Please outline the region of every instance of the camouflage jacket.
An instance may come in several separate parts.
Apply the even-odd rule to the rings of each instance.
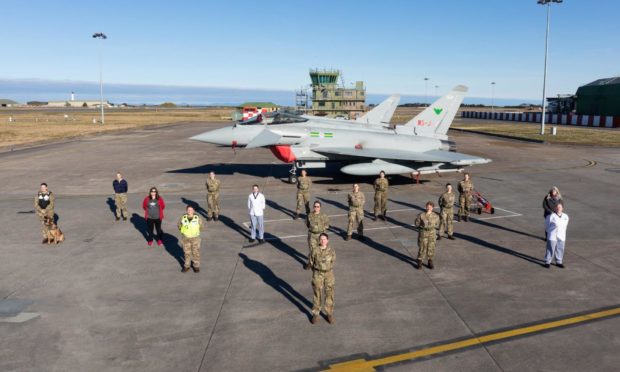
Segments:
[[[318,234],[325,232],[329,227],[329,217],[324,213],[322,212],[317,214],[313,213],[308,214],[307,219],[307,225],[309,233]]]
[[[335,250],[328,245],[326,248],[320,246],[312,251],[312,261],[313,269],[322,272],[327,272],[332,271],[336,260],[336,255]]]
[[[298,177],[297,182],[297,189],[301,192],[308,192],[312,183],[310,177],[306,176],[304,177]]]
[[[414,225],[419,228],[421,233],[433,231],[439,228],[440,218],[438,214],[434,212],[427,214],[426,212],[422,212],[416,217]]]
[[[386,178],[380,179],[382,178],[377,178],[374,182],[374,188],[375,192],[386,192],[388,189],[389,183],[387,179]]]
[[[444,192],[440,197],[438,201],[438,205],[439,205],[441,209],[452,208],[455,202],[455,196],[454,192]]]
[[[220,188],[220,180],[219,180],[215,178],[213,179],[208,179],[205,184],[208,192],[211,193],[215,193],[219,192]]]
[[[348,194],[348,203],[350,210],[353,209],[363,208],[365,201],[365,197],[364,195],[361,191],[356,193],[352,192]]]
[[[461,181],[460,181],[458,185],[458,189],[459,193],[464,194],[469,194],[473,191],[474,187],[473,182],[470,180],[467,181],[463,180]]]

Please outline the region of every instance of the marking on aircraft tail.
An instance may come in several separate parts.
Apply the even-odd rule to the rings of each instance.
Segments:
[[[433,109],[436,115],[440,115],[443,110],[442,108],[435,108]]]

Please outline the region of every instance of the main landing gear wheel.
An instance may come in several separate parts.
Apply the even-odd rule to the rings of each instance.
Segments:
[[[291,168],[289,171],[289,175],[288,182],[291,184],[296,184],[297,182],[296,170],[297,170],[296,164],[294,161]]]

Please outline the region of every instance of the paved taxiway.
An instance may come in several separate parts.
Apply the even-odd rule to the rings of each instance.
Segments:
[[[613,314],[591,322],[588,315],[620,308],[620,248],[617,221],[620,199],[615,195],[620,179],[620,150],[536,144],[454,133],[459,151],[494,159],[491,164],[470,168],[476,188],[498,208],[496,215],[483,215],[469,223],[455,223],[456,241],[439,241],[435,270],[415,270],[411,261],[416,252],[416,234],[409,226],[425,201],[436,200],[446,182],[457,183],[461,175],[426,176],[418,186],[405,177],[391,177],[387,223],[366,220],[367,242],[345,242],[338,236],[346,227],[346,195],[352,183],[360,180],[371,204],[371,180],[311,173],[315,181],[311,195],[320,198],[334,228],[331,240],[337,251],[335,313],[336,324],[308,322],[312,298],[309,273],[301,268],[307,253],[304,223],[290,219],[295,207],[295,187],[284,182],[288,169],[266,149],[236,150],[190,141],[189,137],[226,123],[206,123],[163,127],[97,136],[0,154],[0,231],[0,371],[44,370],[263,371],[314,369],[356,360],[397,362],[388,371],[454,370],[503,371],[541,370],[576,371],[615,371],[620,363],[620,319]],[[180,273],[181,250],[174,224],[188,202],[206,206],[204,184],[208,170],[214,170],[222,181],[222,221],[208,224],[202,247],[202,272]],[[541,200],[552,184],[560,187],[571,219],[565,261],[567,269],[543,269],[540,260],[544,254]],[[68,240],[60,246],[41,246],[39,224],[31,206],[40,182],[45,181],[56,194],[58,221]],[[151,185],[157,186],[168,205],[164,223],[165,247],[146,247],[141,202]],[[246,238],[246,198],[252,184],[260,184],[267,198],[267,244],[249,247]],[[129,183],[130,222],[115,222],[109,202],[115,171],[122,170]],[[448,344],[505,332],[516,336],[449,350]],[[409,353],[437,346],[448,353],[423,352],[412,362]],[[548,327],[559,319],[579,319],[569,327]],[[541,325],[541,332],[518,334],[531,325]]]

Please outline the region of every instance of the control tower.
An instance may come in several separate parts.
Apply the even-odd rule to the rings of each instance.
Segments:
[[[342,117],[350,119],[354,119],[363,114],[365,109],[365,88],[363,81],[357,81],[354,87],[349,88],[345,88],[344,83],[339,83],[340,71],[331,69],[311,69],[309,73],[312,83],[312,115],[334,117]]]

